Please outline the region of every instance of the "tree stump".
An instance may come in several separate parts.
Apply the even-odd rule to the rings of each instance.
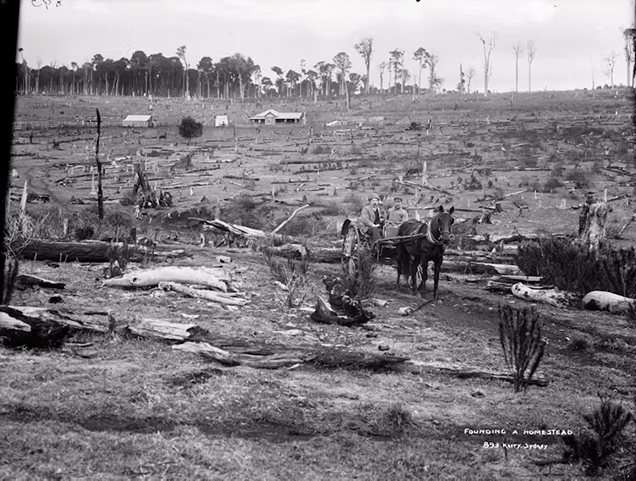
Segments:
[[[609,209],[607,201],[603,200],[595,200],[589,197],[585,204],[583,205],[579,219],[579,233],[578,231],[579,240],[582,244],[588,247],[590,251],[598,251],[599,245],[605,238],[606,233],[605,226]]]

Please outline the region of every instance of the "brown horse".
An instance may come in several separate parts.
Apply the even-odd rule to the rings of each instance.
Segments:
[[[455,210],[452,206],[447,213],[441,205],[436,214],[428,224],[415,220],[408,220],[400,225],[398,236],[407,236],[421,233],[422,237],[398,244],[397,249],[398,269],[397,285],[399,289],[401,275],[405,275],[408,285],[410,277],[411,288],[414,292],[418,289],[416,277],[417,271],[420,265],[422,266],[422,281],[419,287],[420,293],[424,291],[428,273],[427,274],[428,263],[433,260],[434,266],[434,283],[433,296],[434,300],[438,300],[438,289],[439,277],[445,248],[453,238],[451,234],[451,227],[454,222],[452,215]]]

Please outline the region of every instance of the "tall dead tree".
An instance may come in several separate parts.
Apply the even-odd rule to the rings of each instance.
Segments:
[[[623,31],[623,34],[625,42],[624,50],[626,59],[627,67],[627,87],[633,87],[634,85],[633,79],[634,75],[631,68],[632,61],[634,61],[634,68],[636,72],[636,61],[635,57],[636,51],[635,47],[636,45],[636,29],[632,28],[628,28]]]
[[[614,81],[613,76],[615,65],[616,65],[617,55],[613,50],[608,56],[603,59],[605,66],[605,72],[608,77],[610,81],[610,85],[613,89],[614,85]]]
[[[478,35],[483,45],[484,61],[484,96],[488,96],[488,91],[489,81],[492,74],[492,66],[491,55],[496,45],[496,33],[492,32],[489,38],[485,39],[482,35]]]
[[[528,74],[529,84],[528,91],[531,92],[531,70],[533,61],[536,54],[536,50],[533,41],[529,41],[528,40],[526,49],[527,51],[527,56],[529,71],[528,69]]]
[[[362,57],[364,61],[366,68],[365,90],[365,94],[369,95],[370,77],[370,64],[373,53],[373,38],[369,37],[368,38],[364,38],[361,42],[355,45],[356,50]]]
[[[102,177],[102,171],[103,173],[102,165],[99,158],[99,149],[101,129],[101,118],[100,114],[99,109],[96,109],[97,121],[97,134],[95,142],[95,159],[97,167],[98,189],[97,187],[98,207],[98,217],[101,222],[104,217],[104,202],[103,198]]]
[[[524,49],[522,45],[519,43],[513,46],[513,50],[515,55],[515,92],[518,92],[518,88],[519,68],[519,60],[520,56],[524,53]]]

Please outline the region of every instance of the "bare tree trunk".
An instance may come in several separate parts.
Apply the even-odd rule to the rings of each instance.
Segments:
[[[104,217],[104,202],[103,198],[102,177],[102,167],[101,163],[99,159],[99,146],[101,130],[101,117],[98,109],[96,109],[97,121],[97,135],[95,143],[95,158],[97,166],[98,184],[98,190],[97,194],[98,198],[98,217],[101,222]]]

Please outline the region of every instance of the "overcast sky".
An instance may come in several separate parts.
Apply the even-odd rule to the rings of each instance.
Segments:
[[[136,50],[173,56],[179,46],[186,45],[188,62],[194,67],[203,56],[210,56],[215,61],[238,52],[250,57],[260,66],[264,76],[275,77],[272,66],[299,71],[302,58],[309,68],[322,60],[330,62],[342,50],[350,55],[354,71],[365,74],[364,62],[353,47],[364,37],[374,38],[374,53],[371,65],[371,83],[379,87],[378,63],[388,60],[390,50],[405,50],[406,67],[415,77],[418,69],[412,53],[420,46],[439,56],[438,72],[444,80],[443,88],[454,89],[458,83],[460,62],[465,72],[471,65],[476,71],[471,88],[483,91],[483,50],[479,35],[486,37],[496,31],[496,46],[492,54],[491,90],[502,92],[514,90],[515,75],[513,45],[533,41],[537,52],[532,67],[532,90],[560,90],[591,87],[593,74],[596,85],[609,83],[603,59],[613,52],[617,55],[614,83],[625,83],[627,75],[622,30],[634,26],[634,0],[379,0],[62,0],[62,7],[33,7],[30,0],[22,0],[19,44],[30,67],[53,62],[69,66],[72,61],[82,64],[98,53],[116,60],[124,56],[128,58]],[[520,62],[519,91],[528,89],[528,59],[523,55]]]

